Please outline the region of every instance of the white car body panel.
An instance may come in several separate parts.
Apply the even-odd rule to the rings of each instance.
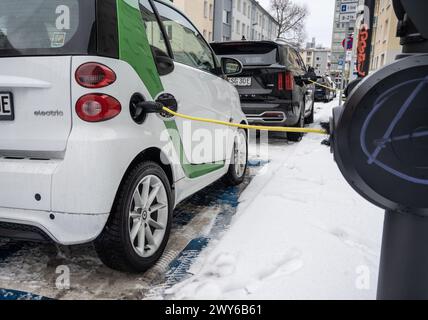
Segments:
[[[12,92],[14,101],[15,117],[20,121],[0,121],[0,149],[4,151],[9,150],[9,155],[20,156],[23,150],[27,156],[29,151],[48,152],[63,152],[66,147],[67,140],[71,130],[70,87],[70,79],[71,57],[67,56],[58,57],[35,57],[1,58],[0,63],[1,76],[0,81],[1,92]],[[63,112],[62,116],[51,116],[43,117],[34,115],[36,111],[49,112],[53,111]]]
[[[166,92],[173,95],[178,103],[178,112],[197,117],[201,117],[228,122],[230,120],[231,112],[229,105],[225,104],[219,103],[219,98],[223,95],[228,96],[228,92],[224,90],[224,81],[220,78],[207,72],[190,67],[180,63],[175,63],[175,70],[168,75],[162,77],[162,81]],[[218,125],[196,122],[191,122],[178,118],[176,122],[179,129],[185,153],[188,160],[194,164],[200,164],[221,161],[226,158],[226,154],[225,150],[216,150],[215,145],[201,153],[195,151],[195,146],[201,142],[205,136],[215,135],[215,129],[219,129]]]
[[[95,239],[104,228],[121,182],[129,166],[140,153],[150,148],[165,150],[175,150],[171,139],[160,139],[166,128],[160,116],[151,113],[141,126],[133,122],[129,113],[129,103],[131,95],[139,91],[148,101],[152,99],[144,84],[132,67],[124,61],[92,56],[23,58],[0,59],[0,65],[7,68],[0,78],[0,91],[12,90],[17,96],[15,103],[16,120],[12,122],[0,121],[0,221],[36,226],[47,233],[54,241],[66,245],[89,242]],[[201,72],[197,81],[191,79],[190,74],[194,74],[191,69],[177,64],[177,71],[183,70],[184,74],[161,78],[167,93],[173,90],[181,102],[188,100],[187,95],[200,99],[197,103],[181,108],[179,103],[179,112],[188,113],[192,115],[237,122],[246,121],[240,108],[239,97],[234,87],[220,78]],[[227,172],[232,151],[233,139],[229,139],[226,154],[216,159],[205,159],[207,163],[223,159],[226,165],[221,169],[195,179],[187,178],[176,153],[166,155],[173,171],[173,189],[176,204],[220,178]],[[84,94],[99,92],[114,96],[122,104],[122,111],[118,116],[105,122],[91,123],[80,120],[75,111],[76,102]],[[116,82],[107,87],[97,90],[84,88],[77,84],[74,78],[76,68],[87,62],[99,62],[113,69],[117,76]],[[35,120],[34,111],[43,108],[63,110],[63,117],[43,117]],[[174,80],[188,78],[182,87],[173,88]],[[7,159],[11,151],[23,158],[19,159]],[[21,96],[26,98],[26,110],[20,108]],[[223,128],[231,138],[236,130]],[[44,160],[31,160],[30,157],[43,155]],[[15,88],[2,87],[6,83],[15,84]],[[210,86],[199,85],[199,81],[208,81]],[[206,128],[205,124],[197,124],[193,128]],[[205,91],[195,94],[195,87]],[[25,60],[25,69],[18,67]],[[36,200],[35,194],[42,196],[40,200]],[[186,149],[186,155],[191,154],[191,149]],[[184,122],[176,118],[182,127]],[[8,79],[4,74],[11,74]]]

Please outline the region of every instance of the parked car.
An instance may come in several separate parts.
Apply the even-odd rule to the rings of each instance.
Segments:
[[[304,127],[305,123],[312,123],[314,119],[314,86],[309,80],[316,80],[315,73],[309,74],[299,53],[291,46],[283,42],[263,41],[240,41],[236,42],[222,42],[212,43],[212,47],[219,57],[231,57],[240,60],[245,68],[239,76],[229,77],[229,81],[236,87],[240,95],[242,107],[250,123],[259,125]],[[288,133],[287,138],[292,141],[301,141],[303,134],[299,133]]]
[[[118,270],[136,272],[147,270],[160,258],[169,239],[173,209],[181,201],[222,177],[228,184],[237,185],[244,180],[247,164],[247,131],[199,123],[188,124],[182,119],[146,112],[147,101],[156,101],[185,114],[246,124],[236,89],[225,80],[224,70],[233,70],[235,75],[243,67],[238,60],[223,59],[221,65],[210,47],[188,18],[167,2],[155,0],[1,0],[0,8],[0,236],[26,240],[51,241],[64,245],[73,245],[94,241],[96,250],[105,265]],[[191,136],[207,132],[212,139],[218,130],[222,130],[227,142],[220,152],[206,152],[201,155],[201,145],[209,151],[218,141],[192,142]]]
[[[317,83],[320,85],[316,85],[315,94],[315,101],[319,101],[328,102],[332,101],[335,98],[336,94],[336,88],[334,83],[330,78],[326,76],[323,76],[318,78]]]

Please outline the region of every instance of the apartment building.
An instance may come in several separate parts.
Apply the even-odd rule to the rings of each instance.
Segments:
[[[272,40],[276,39],[278,30],[278,24],[271,14],[255,0],[215,0],[214,21],[214,41],[244,40]]]
[[[314,68],[317,75],[320,76],[325,75],[330,73],[331,59],[331,49],[321,47],[316,45],[316,41],[314,37],[311,42],[306,44],[306,48],[301,50],[302,58],[306,65]]]
[[[214,32],[214,41],[230,41],[232,38],[232,15],[233,5],[232,0],[214,0],[214,22],[213,26]]]
[[[364,5],[364,0],[336,0],[333,27],[333,33],[331,49],[331,70],[332,74],[337,74],[341,73],[346,63],[346,54],[342,43],[349,33],[354,33],[356,23],[360,8]],[[355,42],[353,46],[357,46]]]
[[[192,21],[207,41],[212,41],[214,38],[214,0],[170,0],[175,6],[186,14]]]
[[[402,48],[400,44],[400,39],[396,37],[396,35],[398,20],[394,12],[392,4],[392,0],[376,0],[375,7],[375,16],[373,32],[372,45],[371,66],[371,70],[376,70],[394,61],[397,54],[401,53]]]

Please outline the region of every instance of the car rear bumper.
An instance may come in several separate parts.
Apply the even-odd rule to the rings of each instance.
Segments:
[[[244,112],[250,124],[270,126],[293,126],[297,124],[299,119],[299,105],[290,101],[274,101],[270,102],[241,102],[243,112]]]
[[[96,238],[102,231],[107,221],[109,214],[74,214],[44,211],[15,209],[0,207],[0,237],[12,238],[23,240],[52,241],[63,245],[72,245],[90,242]]]

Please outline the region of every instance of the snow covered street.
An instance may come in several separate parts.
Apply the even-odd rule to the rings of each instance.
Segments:
[[[144,275],[132,275],[115,272],[103,266],[90,245],[65,248],[47,244],[0,242],[0,299],[39,299],[43,297],[59,299],[290,299],[375,299],[383,216],[383,211],[371,205],[354,192],[342,178],[328,147],[320,144],[324,136],[310,134],[305,136],[301,143],[292,144],[281,138],[270,139],[267,150],[251,143],[249,178],[241,187],[227,188],[217,182],[178,206],[170,242],[163,257],[155,267]],[[327,121],[337,101],[316,104],[316,127],[322,121]],[[64,270],[70,273],[69,287],[58,287],[58,278]]]
[[[269,143],[269,164],[252,181],[240,198],[240,205],[231,226],[220,240],[210,244],[190,270],[194,276],[168,290],[168,297],[175,299],[366,299],[375,299],[383,217],[383,212],[365,201],[350,188],[341,175],[328,148],[320,144],[323,136],[307,135],[300,144],[290,145],[276,141]],[[327,104],[317,103],[316,122],[327,121],[337,100]],[[253,145],[253,157],[256,149]]]

